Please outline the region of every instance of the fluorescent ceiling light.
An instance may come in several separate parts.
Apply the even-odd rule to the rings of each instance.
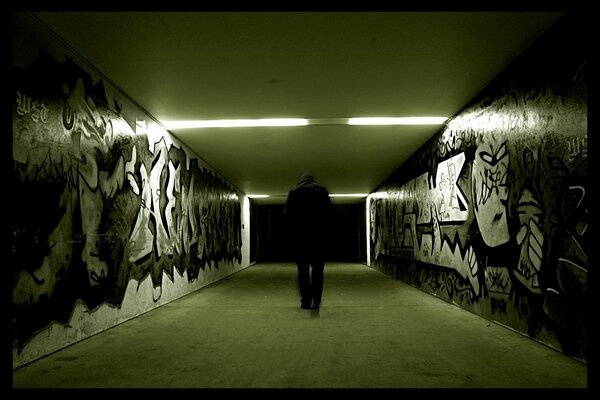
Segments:
[[[308,125],[308,120],[300,118],[281,118],[277,119],[234,119],[212,120],[199,120],[177,121],[172,121],[164,123],[166,129],[180,129],[203,128],[217,128],[240,127],[257,127],[280,126],[303,126]]]
[[[443,124],[449,118],[445,117],[380,117],[376,118],[348,118],[348,125],[424,125]]]
[[[329,197],[365,197],[369,194],[363,193],[350,193],[346,194],[329,194]]]
[[[322,119],[287,118],[265,119],[234,119],[165,121],[163,124],[166,130],[209,128],[261,127],[275,127],[296,126],[319,125],[432,125],[445,123],[448,119],[447,117],[378,117],[374,118],[328,118]]]
[[[366,197],[369,195],[366,193],[339,193],[335,194],[329,194],[329,197]],[[267,198],[271,197],[270,195],[262,194],[248,194],[247,197],[252,198]],[[278,197],[283,197],[281,196],[275,196]]]

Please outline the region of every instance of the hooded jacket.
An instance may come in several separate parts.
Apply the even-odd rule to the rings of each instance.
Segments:
[[[317,183],[311,174],[305,173],[301,177],[295,188],[289,191],[284,210],[284,214],[291,248],[296,257],[325,257],[331,232],[332,206],[327,189]]]

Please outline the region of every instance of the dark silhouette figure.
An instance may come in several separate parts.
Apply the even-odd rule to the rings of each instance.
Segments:
[[[284,214],[289,235],[291,248],[297,264],[298,274],[298,283],[302,309],[318,309],[320,305],[323,291],[324,267],[331,224],[332,206],[327,189],[316,182],[312,174],[304,173],[294,189],[290,190],[284,208]]]

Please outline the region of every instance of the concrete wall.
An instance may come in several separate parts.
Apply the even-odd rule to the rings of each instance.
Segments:
[[[190,293],[249,266],[249,202],[247,198],[175,139],[132,101],[26,14],[15,14],[13,34],[13,161],[11,199],[12,249],[11,253],[13,369]]]
[[[530,47],[373,193],[368,197],[369,249],[371,266],[432,294],[491,320],[499,322],[577,358],[587,359],[588,329],[588,282],[590,243],[590,183],[588,177],[587,97],[587,44],[586,24],[580,16],[567,14]]]

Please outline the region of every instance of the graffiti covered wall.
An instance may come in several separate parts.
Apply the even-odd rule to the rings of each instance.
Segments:
[[[76,57],[51,54],[42,46],[34,53],[16,37],[14,48],[30,58],[14,66],[13,140],[12,241],[11,263],[12,273],[13,367],[19,366],[205,286],[248,265],[248,255],[242,255],[242,222],[249,217],[242,203],[243,195],[186,149],[117,90],[76,62]]]
[[[371,266],[432,294],[492,320],[500,322],[577,358],[587,360],[588,285],[590,232],[587,130],[587,56],[582,24],[571,14],[564,16],[424,146],[382,184],[368,199]]]

